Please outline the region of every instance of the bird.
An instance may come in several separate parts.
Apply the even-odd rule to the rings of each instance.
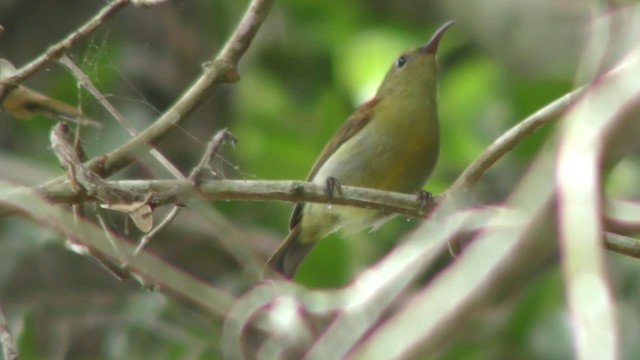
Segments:
[[[326,186],[329,193],[335,186],[346,185],[406,193],[419,193],[434,169],[438,159],[440,143],[437,104],[438,71],[436,56],[440,41],[444,33],[454,23],[450,21],[439,27],[427,42],[421,46],[405,51],[396,58],[384,78],[373,98],[361,105],[351,114],[326,145],[311,168],[307,181]],[[299,203],[294,206],[289,225],[289,234],[268,261],[263,272],[263,278],[283,277],[291,279],[302,262],[319,240],[336,231],[351,232],[378,227],[391,216],[383,211],[339,205],[329,206],[317,203]]]

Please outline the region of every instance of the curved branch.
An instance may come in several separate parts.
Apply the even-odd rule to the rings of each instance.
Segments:
[[[205,71],[185,93],[153,124],[123,145],[107,154],[92,159],[86,163],[88,167],[102,177],[107,177],[128,165],[137,153],[147,149],[160,141],[181,123],[221,84],[236,82],[239,78],[236,69],[237,64],[248,48],[265,19],[274,0],[253,0],[230,38],[219,54],[205,67]],[[47,183],[48,184],[64,182],[64,177],[60,177]]]
[[[556,119],[566,111],[584,91],[584,86],[570,92],[555,100],[517,124],[497,139],[469,166],[465,170],[457,179],[454,183],[446,192],[444,196],[452,194],[456,194],[469,189],[476,184],[489,168],[493,165],[504,155],[527,137],[543,126]]]
[[[67,50],[92,33],[109,18],[114,15],[128,4],[130,0],[113,0],[103,8],[92,18],[79,28],[57,43],[51,46],[41,55],[6,78],[0,84],[0,98],[4,97],[6,91],[36,73],[42,67],[49,62],[58,58]]]

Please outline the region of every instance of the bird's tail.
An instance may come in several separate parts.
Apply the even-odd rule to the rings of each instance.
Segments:
[[[300,226],[298,225],[292,229],[281,245],[268,261],[262,274],[263,279],[271,279],[279,277],[292,278],[299,266],[307,255],[315,245],[316,241],[312,241],[303,243],[300,240]]]

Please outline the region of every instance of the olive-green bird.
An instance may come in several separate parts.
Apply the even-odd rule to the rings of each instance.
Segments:
[[[328,185],[335,179],[340,184],[407,193],[414,193],[420,191],[436,165],[439,153],[439,127],[437,109],[437,66],[436,55],[439,41],[452,22],[447,22],[437,30],[430,40],[422,46],[405,52],[396,59],[384,79],[373,99],[358,107],[327,144],[316,161],[308,177],[308,181]],[[381,211],[345,206],[328,206],[324,204],[301,203],[295,205],[290,222],[290,233],[268,262],[264,277],[273,277],[275,271],[288,278],[292,277],[303,260],[318,241],[335,231],[341,230],[356,231],[380,225],[390,215]]]

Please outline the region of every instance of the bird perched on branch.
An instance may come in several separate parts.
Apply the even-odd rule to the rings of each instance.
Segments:
[[[453,22],[447,22],[438,29],[427,43],[417,48],[406,51],[396,58],[373,99],[358,107],[326,145],[310,171],[308,181],[327,185],[328,191],[340,184],[407,193],[419,192],[434,169],[439,155],[439,129],[437,109],[437,66],[436,55],[440,39]],[[329,207],[325,204],[302,204],[295,205],[290,222],[290,233],[275,253],[268,261],[264,276],[271,277],[277,273],[291,279],[303,260],[319,240],[338,230],[356,231],[378,225],[382,221],[389,218],[389,214],[376,210],[337,205]]]

